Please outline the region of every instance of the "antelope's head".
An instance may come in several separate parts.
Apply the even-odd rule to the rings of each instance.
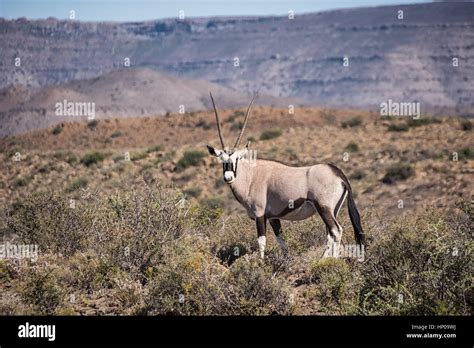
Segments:
[[[223,138],[218,114],[213,97],[211,92],[210,96],[213,106],[217,125],[218,133],[222,149],[220,150],[208,145],[207,148],[210,154],[218,158],[223,165],[223,174],[224,180],[228,185],[234,182],[237,176],[238,164],[239,160],[247,156],[250,142],[243,148],[239,149],[239,146],[246,127],[250,110],[256,95],[252,99],[247,109],[241,131],[233,147],[229,148],[225,146]]]

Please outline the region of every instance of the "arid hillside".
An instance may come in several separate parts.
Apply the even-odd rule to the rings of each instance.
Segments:
[[[58,115],[56,105],[67,103],[79,103],[87,106],[83,111],[89,111],[93,102],[93,118],[100,119],[108,117],[122,117],[156,115],[163,115],[174,112],[191,112],[210,108],[209,90],[219,97],[219,105],[224,108],[234,108],[249,102],[250,96],[240,94],[228,88],[202,80],[193,80],[185,78],[179,78],[147,68],[123,68],[92,79],[77,80],[59,85],[46,87],[30,88],[20,85],[11,86],[0,91],[0,136],[11,135],[51,126],[64,122],[77,121],[77,117],[62,114]],[[260,95],[257,104],[278,106],[282,107],[290,104],[299,105],[297,99],[282,98]],[[89,114],[81,114],[73,114],[79,118],[87,119]]]
[[[422,211],[430,207],[451,209],[460,198],[469,198],[472,193],[473,155],[471,121],[462,119],[425,117],[418,120],[403,118],[382,118],[374,114],[348,110],[297,108],[294,114],[289,114],[287,109],[256,107],[251,117],[245,137],[252,140],[251,148],[257,151],[257,157],[275,159],[291,165],[308,165],[318,162],[334,162],[347,173],[353,184],[359,204],[362,208],[373,206],[390,215],[400,215],[410,211]],[[231,210],[239,210],[238,205],[221,177],[221,166],[207,154],[205,144],[218,145],[218,140],[214,117],[211,112],[195,112],[158,117],[94,120],[88,123],[65,123],[54,127],[0,140],[2,163],[0,196],[10,204],[31,193],[41,191],[55,191],[67,196],[79,198],[86,190],[106,192],[125,189],[123,183],[130,179],[141,180],[153,185],[172,185],[184,191],[189,199],[203,203],[224,206]],[[242,125],[243,110],[223,110],[221,114],[225,139],[232,143]]]
[[[108,119],[86,123],[69,123],[0,140],[1,160],[0,197],[3,205],[0,231],[4,242],[35,245],[39,248],[35,260],[0,259],[0,314],[97,315],[292,315],[453,315],[472,315],[473,302],[472,211],[473,173],[472,122],[456,118],[382,119],[377,115],[350,110],[296,109],[293,115],[286,110],[257,106],[252,114],[245,138],[251,140],[258,157],[272,158],[297,166],[332,160],[347,173],[352,183],[367,239],[366,249],[359,260],[346,254],[340,259],[321,259],[326,238],[321,218],[313,217],[302,222],[283,222],[283,236],[289,248],[289,255],[282,255],[270,230],[265,261],[259,260],[254,223],[243,212],[222,180],[222,167],[206,153],[205,144],[218,145],[213,114],[209,112],[174,114],[167,117]],[[222,110],[224,138],[229,142],[234,139],[243,119],[242,110]],[[345,206],[339,217],[344,228],[343,243],[350,246],[355,242]]]

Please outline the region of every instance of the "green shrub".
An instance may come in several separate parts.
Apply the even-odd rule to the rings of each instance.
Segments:
[[[25,302],[33,307],[36,313],[44,315],[50,315],[55,314],[56,310],[61,303],[64,294],[57,282],[56,278],[52,276],[49,272],[45,274],[34,269],[33,269],[25,275],[25,280],[24,285],[20,290],[20,295]]]
[[[473,152],[472,148],[466,147],[465,148],[461,148],[461,149],[457,151],[458,156],[458,160],[474,159],[474,150]]]
[[[141,281],[146,280],[148,268],[160,262],[164,256],[170,244],[184,233],[185,224],[189,221],[183,217],[187,210],[181,193],[164,190],[137,189],[133,193],[119,194],[108,197],[107,205],[102,208],[103,214],[96,222],[116,231],[116,236],[110,236],[106,230],[98,230],[95,234],[105,244],[106,250],[101,251],[102,256],[108,259],[111,264],[120,267],[127,265],[136,269]]]
[[[350,143],[345,147],[344,151],[351,152],[357,152],[359,151],[359,147],[357,143],[352,142]]]
[[[13,188],[17,188],[27,186],[28,184],[34,178],[31,176],[26,176],[24,177],[19,177],[14,180],[12,184],[13,186]]]
[[[60,125],[57,125],[53,128],[52,133],[53,135],[57,135],[61,133],[63,131],[64,125],[62,124],[58,124]]]
[[[235,122],[233,123],[232,123],[231,127],[231,131],[240,131],[243,127],[243,122]]]
[[[37,244],[39,249],[43,252],[51,251],[65,255],[71,255],[85,246],[85,235],[90,225],[90,220],[88,216],[89,211],[82,209],[72,208],[69,201],[54,194],[37,194],[29,197],[14,207],[8,216],[7,221],[7,225],[14,233],[18,235],[21,241],[26,244]]]
[[[123,136],[123,132],[119,131],[119,130],[115,131],[110,135],[111,138],[115,138]]]
[[[197,166],[201,163],[202,159],[206,157],[206,153],[202,151],[193,150],[189,150],[187,151],[186,151],[178,162],[176,168],[177,171],[181,171],[189,167],[193,166]]]
[[[344,259],[326,258],[312,262],[310,273],[310,281],[318,285],[315,288],[315,294],[325,312],[335,312],[339,314],[343,314],[352,313],[358,307],[358,286],[359,279],[355,269],[351,269]]]
[[[275,277],[272,273],[270,267],[263,265],[254,258],[248,260],[240,259],[233,264],[228,271],[214,259],[202,253],[194,252],[185,252],[178,262],[166,265],[161,268],[153,282],[147,304],[147,314],[214,315],[280,315],[291,314],[292,310],[291,299],[288,282],[281,277]]]
[[[429,212],[423,216],[400,220],[396,223],[392,224],[384,231],[379,231],[370,248],[366,261],[360,264],[363,281],[360,294],[360,309],[363,314],[388,315],[448,315],[457,314],[468,315],[473,298],[473,284],[471,275],[474,267],[472,258],[473,242],[469,234],[469,219],[463,214],[458,213],[446,219],[437,213]]]
[[[149,187],[127,182],[125,190],[118,194],[96,196],[91,199],[80,199],[72,209],[68,200],[53,194],[38,194],[30,196],[10,207],[6,215],[6,228],[18,236],[19,243],[38,245],[38,260],[18,263],[0,259],[0,280],[9,284],[0,297],[0,314],[46,315],[88,313],[134,315],[174,314],[183,315],[287,315],[291,314],[394,315],[472,315],[472,305],[474,301],[472,220],[474,213],[469,199],[450,212],[434,211],[391,218],[385,215],[381,223],[376,211],[361,210],[366,236],[364,261],[349,258],[333,259],[320,259],[326,238],[322,221],[310,219],[294,224],[283,222],[282,236],[289,247],[289,257],[281,257],[275,240],[269,232],[265,261],[259,258],[255,232],[255,222],[242,215],[222,217],[204,205],[199,206],[183,200],[183,193],[169,189]],[[343,245],[354,243],[352,233],[343,233]],[[340,214],[340,223],[345,226],[350,223],[346,214]],[[76,295],[76,304],[69,303],[70,294]]]
[[[141,160],[147,157],[147,152],[139,152],[137,153],[133,153],[130,158],[130,160],[134,162],[137,161]]]
[[[242,258],[238,259],[231,267],[228,276],[228,281],[231,285],[227,288],[229,291],[228,298],[232,299],[231,313],[237,315],[288,315],[292,313],[293,309],[294,301],[288,281],[283,277],[274,274],[271,266],[261,264],[258,255],[254,255],[254,257],[248,259]]]
[[[75,164],[78,160],[76,155],[72,153],[68,153],[68,154],[65,159],[67,163],[71,165]]]
[[[232,123],[234,122],[237,117],[240,117],[245,115],[246,114],[242,111],[236,111],[231,115],[229,116],[225,122]]]
[[[224,201],[222,197],[216,196],[212,197],[209,197],[201,201],[201,203],[211,209],[216,209],[220,208],[224,205]]]
[[[382,182],[387,184],[391,184],[397,181],[401,181],[406,180],[411,177],[415,174],[415,170],[414,169],[411,165],[402,163],[398,163],[389,167],[385,175],[382,179]]]
[[[45,174],[45,173],[49,173],[54,167],[54,166],[47,164],[45,164],[45,165],[38,168],[38,173]]]
[[[83,188],[87,186],[88,182],[87,178],[81,177],[72,182],[66,190],[67,193],[71,193],[81,188]]]
[[[282,130],[280,129],[273,129],[269,130],[262,132],[260,136],[260,140],[268,140],[276,138],[282,135]]]
[[[390,124],[388,127],[388,131],[395,132],[405,132],[409,130],[409,126],[405,123],[400,123],[396,124],[396,123],[394,124]]]
[[[342,128],[351,128],[359,126],[362,124],[362,120],[360,117],[356,116],[357,117],[353,117],[348,120],[341,123]]]
[[[472,122],[469,120],[463,120],[459,123],[461,124],[461,129],[464,131],[471,131],[472,129]]]
[[[146,150],[146,153],[150,153],[163,151],[163,146],[161,145],[158,145],[151,147]]]
[[[358,169],[357,168],[349,177],[349,179],[354,180],[361,180],[366,177],[366,175],[365,171]]]
[[[93,152],[88,153],[82,157],[80,162],[87,167],[89,167],[93,165],[103,161],[106,157],[106,155],[105,154],[100,152],[95,151]]]
[[[189,196],[195,198],[199,197],[202,192],[202,188],[198,187],[192,187],[183,191],[183,193],[187,196]]]
[[[92,130],[95,130],[97,127],[99,123],[99,121],[94,119],[95,120],[92,120],[87,123],[87,127]]]
[[[112,159],[114,162],[115,163],[120,162],[125,160],[125,155],[123,154],[118,154],[120,155],[116,155],[112,157]]]

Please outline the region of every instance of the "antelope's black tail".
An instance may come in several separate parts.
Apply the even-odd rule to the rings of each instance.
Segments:
[[[355,202],[353,196],[352,188],[349,181],[343,172],[338,167],[331,163],[327,165],[329,165],[334,172],[343,182],[344,186],[348,192],[348,196],[347,198],[349,215],[354,231],[356,242],[360,245],[365,244],[365,237],[363,229],[361,224],[360,215]]]

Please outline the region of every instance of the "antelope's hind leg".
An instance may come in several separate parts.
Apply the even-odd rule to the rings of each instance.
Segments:
[[[270,219],[270,224],[275,234],[276,238],[277,241],[283,254],[286,255],[288,254],[288,249],[286,245],[286,244],[281,236],[281,223],[279,219]]]
[[[318,212],[326,226],[327,238],[328,238],[326,248],[322,258],[331,257],[339,257],[339,252],[343,229],[340,225],[336,220],[331,209],[327,207],[323,207],[316,205]]]

